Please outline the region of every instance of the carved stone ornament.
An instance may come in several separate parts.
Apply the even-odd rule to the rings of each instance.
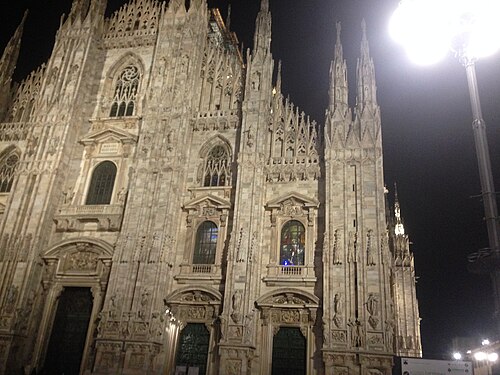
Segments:
[[[277,304],[293,304],[302,305],[308,303],[308,302],[298,296],[295,295],[291,293],[287,293],[285,294],[276,296],[273,298],[273,302]]]
[[[241,360],[229,359],[226,362],[225,370],[227,375],[239,375],[241,374],[242,362]]]
[[[76,252],[69,254],[66,263],[66,270],[71,271],[91,271],[96,270],[98,262],[99,254],[89,251],[79,251],[81,252]]]

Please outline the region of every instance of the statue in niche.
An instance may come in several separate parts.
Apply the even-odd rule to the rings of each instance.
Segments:
[[[74,197],[75,193],[72,188],[68,186],[65,191],[62,192],[63,198],[63,204],[65,205],[70,205]]]
[[[340,293],[336,293],[334,297],[333,306],[334,314],[333,321],[336,327],[339,328],[342,326],[342,313],[343,307],[342,300],[342,296]]]
[[[146,310],[149,300],[149,293],[146,289],[141,295],[140,308],[138,312],[138,314],[139,318],[144,319],[145,319],[146,314]]]
[[[379,321],[378,314],[379,316],[379,300],[377,295],[373,293],[370,293],[367,300],[366,304],[366,308],[367,310],[370,315],[368,319],[368,322],[373,329],[376,329],[378,325]]]
[[[127,195],[127,189],[123,188],[117,193],[118,202],[122,204],[124,203]]]
[[[260,89],[261,72],[255,71],[252,73],[251,86],[252,90],[257,91]]]
[[[333,260],[333,264],[338,265],[342,264],[343,253],[342,242],[341,244],[342,238],[342,237],[341,233],[339,229],[336,229],[334,235],[334,245]]]
[[[117,314],[119,307],[119,301],[116,299],[118,298],[116,294],[113,294],[110,298],[109,312],[109,316],[111,319],[115,319],[117,318]]]
[[[231,317],[234,323],[238,324],[240,322],[241,318],[240,310],[242,301],[242,294],[241,290],[237,289],[233,294],[232,299],[232,308],[233,312],[231,315]]]
[[[355,321],[350,320],[348,325],[350,326],[351,330],[351,345],[354,347],[362,347],[363,345],[364,336],[364,332],[362,324],[357,318]]]
[[[392,321],[388,320],[387,322],[386,320],[385,330],[385,334],[386,346],[388,351],[392,351],[393,349],[394,329],[394,325]]]
[[[373,230],[369,229],[367,233],[367,265],[369,266],[373,266],[376,264],[375,261],[375,257],[374,250],[372,244]]]
[[[348,254],[348,260],[351,262],[356,262],[356,256],[357,238],[357,234],[354,232],[349,232]]]

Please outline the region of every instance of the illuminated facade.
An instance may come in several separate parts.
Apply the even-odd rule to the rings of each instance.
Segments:
[[[118,374],[175,374],[196,366],[201,374],[391,374],[392,355],[421,356],[420,335],[413,260],[397,204],[394,216],[385,203],[380,113],[376,98],[375,73],[364,29],[357,69],[357,105],[348,108],[347,70],[338,33],[330,75],[329,104],[324,125],[316,124],[281,94],[281,66],[276,67],[271,52],[271,16],[267,0],[263,0],[257,17],[253,48],[242,57],[235,37],[226,27],[217,10],[209,10],[203,0],[192,0],[187,10],[183,1],[132,0],[105,20],[106,0],[74,0],[70,14],[61,24],[50,59],[17,86],[10,86],[22,35],[22,23],[5,49],[0,65],[0,374],[44,369],[47,373]]]

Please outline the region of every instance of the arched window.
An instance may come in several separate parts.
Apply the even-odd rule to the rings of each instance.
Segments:
[[[110,112],[110,117],[131,116],[134,114],[140,77],[139,69],[135,66],[129,65],[121,73],[116,82]]]
[[[87,205],[101,205],[110,204],[117,170],[115,164],[109,161],[106,161],[99,164],[94,170],[91,180],[86,202]]]
[[[1,161],[0,172],[0,193],[5,193],[10,192],[14,178],[14,173],[19,161],[19,157],[16,153],[12,153],[7,156]]]
[[[304,265],[305,241],[305,229],[302,223],[295,220],[291,220],[284,224],[281,232],[280,253],[280,264],[283,265],[299,266]]]
[[[218,235],[218,228],[216,224],[210,221],[204,221],[198,228],[196,236],[195,248],[194,249],[193,264],[214,264],[215,262],[216,251]]]
[[[209,187],[212,186],[225,186],[230,184],[231,172],[230,173],[231,156],[228,150],[223,145],[217,145],[210,150],[205,161],[203,177],[203,186]]]

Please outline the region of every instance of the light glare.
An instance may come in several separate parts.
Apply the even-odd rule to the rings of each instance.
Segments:
[[[491,55],[500,49],[500,24],[495,18],[500,12],[500,1],[496,0],[402,0],[391,18],[389,25],[389,32],[393,39],[407,48],[408,57],[417,63],[422,64],[429,64],[437,62],[444,57],[450,48],[458,50],[468,59],[473,59]]]
[[[487,357],[486,353],[479,351],[481,352],[477,352],[474,354],[474,358],[478,361],[482,361],[486,359]]]
[[[492,362],[496,362],[498,359],[498,354],[494,352],[493,353],[489,353],[488,356],[488,361]]]
[[[456,352],[454,353],[453,354],[453,358],[456,360],[461,360],[462,358],[462,357],[461,353],[457,352]]]

